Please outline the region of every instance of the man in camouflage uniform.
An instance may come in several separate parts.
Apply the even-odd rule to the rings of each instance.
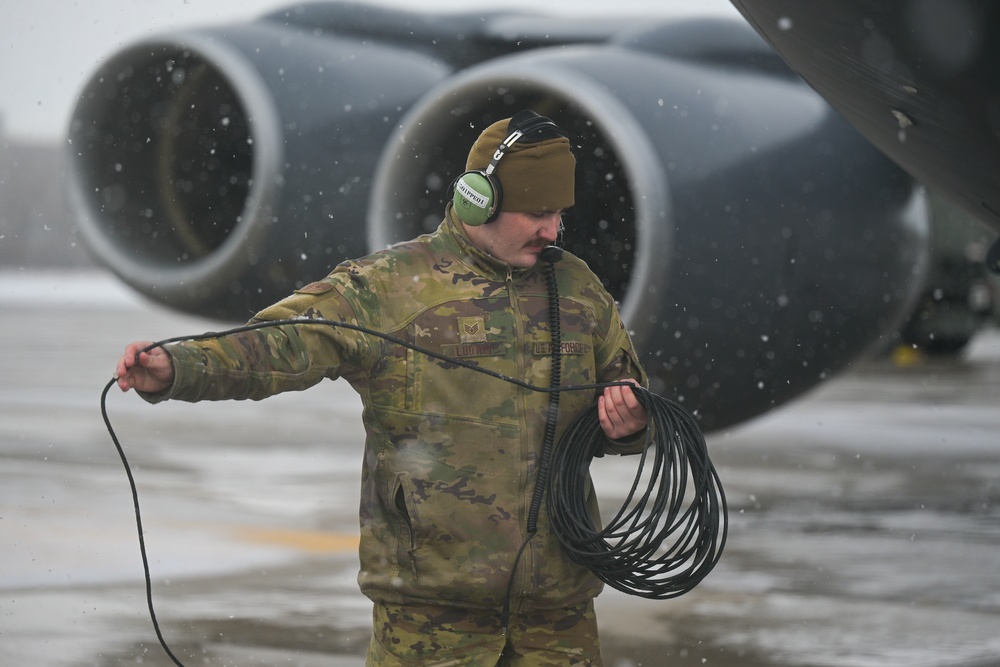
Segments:
[[[280,392],[305,389],[325,379],[344,377],[361,396],[366,437],[362,474],[359,587],[374,603],[374,628],[367,665],[601,665],[593,599],[602,587],[592,572],[570,560],[549,525],[543,504],[533,537],[525,531],[546,425],[550,396],[453,365],[364,331],[308,323],[308,319],[336,320],[383,333],[538,386],[548,386],[552,365],[547,286],[538,252],[556,240],[563,211],[574,203],[574,160],[567,138],[543,129],[510,145],[494,172],[504,188],[497,218],[485,224],[465,224],[451,203],[437,231],[337,267],[330,275],[257,314],[253,322],[302,318],[298,322],[140,352],[149,342],[129,344],[117,367],[121,390],[136,388],[147,401],[180,400],[261,399]],[[613,300],[584,262],[568,253],[553,266],[559,289],[562,386],[646,379]],[[556,440],[572,421],[596,404],[609,453],[631,453],[642,447],[647,414],[628,387],[614,386],[601,391],[563,391],[560,396]],[[508,134],[507,118],[485,129],[470,151],[467,170],[484,169]],[[596,499],[591,492],[590,510],[597,517]]]

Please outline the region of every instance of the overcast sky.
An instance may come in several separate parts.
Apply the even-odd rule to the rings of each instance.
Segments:
[[[24,0],[0,0],[0,128],[9,135],[36,140],[54,140],[63,137],[74,101],[84,83],[102,60],[136,39],[173,28],[251,20],[268,11],[296,3],[289,0]],[[551,4],[553,13],[565,13],[571,5],[575,11],[595,14],[608,13],[702,14],[739,16],[727,0],[557,0]],[[467,10],[472,5],[486,11],[502,8],[530,8],[536,11],[545,6],[537,0],[476,0],[380,0],[378,4],[422,9]]]

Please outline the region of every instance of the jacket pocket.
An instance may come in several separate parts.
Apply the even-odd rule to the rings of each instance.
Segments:
[[[412,511],[410,507],[409,498],[412,492],[411,484],[406,473],[397,473],[394,477],[390,492],[392,510],[396,513],[400,528],[399,533],[399,546],[398,561],[401,565],[408,562],[413,575],[417,576],[417,566],[414,552],[416,548],[416,538]]]

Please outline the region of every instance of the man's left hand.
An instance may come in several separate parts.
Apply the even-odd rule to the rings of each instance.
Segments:
[[[624,386],[613,386],[604,388],[603,395],[598,397],[598,412],[599,422],[606,436],[611,439],[620,439],[632,435],[646,427],[648,415],[646,410],[638,400],[630,387]],[[638,382],[633,379],[626,380],[638,386]]]

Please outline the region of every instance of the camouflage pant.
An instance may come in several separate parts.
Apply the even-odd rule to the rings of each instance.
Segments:
[[[538,611],[512,616],[506,638],[502,632],[499,615],[452,608],[416,605],[390,605],[375,603],[373,615],[373,635],[369,646],[366,667],[414,667],[418,666],[455,667],[602,667],[597,626],[592,600],[566,609]]]

